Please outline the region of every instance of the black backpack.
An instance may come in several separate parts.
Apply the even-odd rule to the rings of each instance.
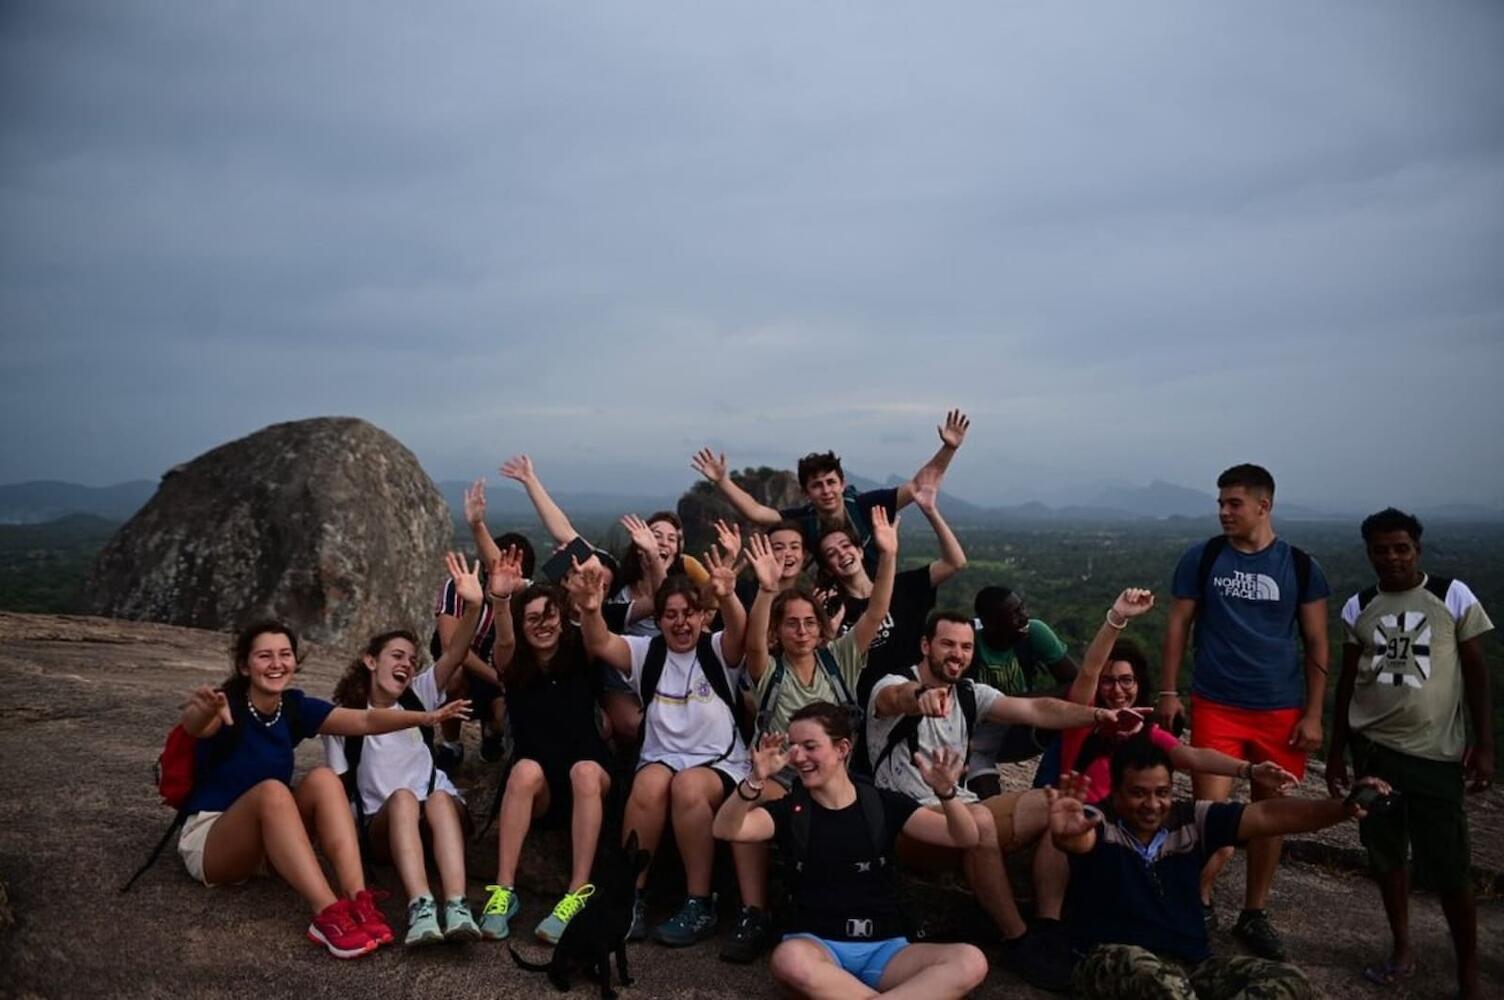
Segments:
[[[173,819],[145,862],[140,866],[120,890],[121,894],[127,892],[141,876],[153,866],[174,834],[183,824],[190,813],[186,803],[192,801],[193,795],[207,775],[216,771],[233,756],[250,721],[244,708],[231,705],[233,723],[229,740],[223,742],[219,748],[211,753],[203,768],[195,768],[193,786],[182,808],[178,809]],[[299,701],[283,698],[282,709],[286,714],[290,732],[296,736],[302,729]]]
[[[816,649],[817,664],[825,673],[833,689],[839,693],[841,705],[846,708],[851,718],[852,732],[859,735],[862,731],[865,714],[843,677],[834,657],[826,647]],[[759,737],[768,730],[787,671],[782,655],[774,658],[771,668],[772,674],[767,687],[759,703],[755,727],[755,736]]]
[[[1423,584],[1424,588],[1444,604],[1449,590],[1454,581],[1452,578],[1427,576]],[[1367,608],[1368,604],[1378,595],[1378,588],[1375,584],[1358,593],[1358,603],[1360,611]]]
[[[358,787],[358,773],[362,754],[364,737],[360,735],[343,737],[344,753],[347,766],[341,777],[346,793],[354,808],[356,817],[356,825],[362,853],[369,854],[368,821]],[[418,726],[419,730],[430,757],[431,766],[427,784],[426,794],[431,795],[435,786],[437,769],[433,755],[435,732],[432,726]],[[426,712],[426,708],[415,692],[409,687],[402,692],[397,701],[400,707],[409,711]]]
[[[1210,580],[1211,571],[1216,560],[1229,544],[1225,535],[1218,535],[1207,540],[1199,559],[1196,576],[1198,591],[1203,593]],[[1297,581],[1297,609],[1301,605],[1308,590],[1312,569],[1312,557],[1304,550],[1292,544],[1290,547]]]
[[[812,799],[801,782],[795,782],[787,797],[791,804],[789,814],[789,834],[792,857],[788,859],[795,872],[802,872],[808,857],[810,830],[812,819]],[[861,779],[853,779],[857,800],[871,846],[874,860],[885,858],[888,853],[889,841],[882,798],[878,790],[871,782]]]
[[[918,749],[918,728],[924,715],[906,715],[893,727],[882,750],[872,764],[872,772],[876,773],[900,743],[906,743],[911,757]],[[973,681],[968,678],[963,678],[955,684],[955,694],[963,714],[966,738],[962,748],[963,754],[968,751],[977,716],[977,702]]]
[[[697,642],[696,653],[700,667],[712,689],[731,711],[734,722],[734,729],[731,745],[716,761],[729,757],[734,750],[738,736],[744,740],[751,739],[751,720],[747,719],[740,700],[732,689],[725,670],[715,652],[711,636],[702,634]],[[644,714],[637,740],[639,748],[643,742],[647,710],[656,693],[668,656],[667,642],[661,634],[651,639],[643,666],[639,694]]]

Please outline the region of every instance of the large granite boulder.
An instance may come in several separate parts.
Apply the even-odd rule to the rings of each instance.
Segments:
[[[716,540],[713,528],[715,520],[722,519],[729,523],[740,523],[741,519],[729,502],[708,482],[700,480],[681,497],[677,505],[677,513],[685,527],[686,551],[696,553],[703,551]],[[758,501],[777,510],[800,505],[806,499],[793,473],[768,467],[749,468],[731,474],[732,480]],[[741,523],[745,532],[747,524]]]
[[[151,500],[117,533],[100,554],[85,589],[84,602],[95,614],[211,629],[231,629],[255,617],[269,615],[287,621],[308,639],[337,646],[355,647],[377,631],[400,627],[426,630],[445,549],[452,544],[453,528],[448,506],[413,454],[394,438],[365,421],[351,418],[319,418],[274,425],[222,446],[168,472]]]

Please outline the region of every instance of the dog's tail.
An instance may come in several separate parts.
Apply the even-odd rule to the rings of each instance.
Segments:
[[[552,967],[548,964],[536,964],[527,961],[520,956],[509,941],[508,949],[516,965],[525,970],[536,972],[548,972]]]

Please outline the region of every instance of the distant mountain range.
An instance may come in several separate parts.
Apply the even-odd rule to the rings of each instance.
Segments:
[[[957,522],[981,523],[1002,521],[1109,522],[1179,518],[1211,519],[1216,511],[1214,494],[1158,480],[1143,486],[1104,486],[1082,489],[1079,495],[1057,496],[1053,505],[1037,501],[1003,506],[983,506],[941,491],[941,508]],[[52,521],[73,514],[85,514],[114,521],[126,521],[155,493],[156,481],[136,480],[105,487],[91,487],[59,481],[34,481],[0,486],[0,524],[31,524]],[[676,509],[678,493],[662,495],[557,491],[553,496],[566,512],[590,517],[615,516],[629,512],[645,515],[659,509]],[[1418,508],[1413,512],[1426,521],[1504,523],[1504,508],[1477,504],[1456,503]],[[488,513],[491,520],[533,516],[531,505],[521,487],[493,482],[487,488]],[[1277,518],[1298,521],[1327,520],[1352,521],[1362,516],[1359,512],[1326,510],[1283,501],[1276,507]],[[461,516],[466,481],[447,480],[436,483],[456,518]],[[882,483],[852,474],[848,481],[861,490],[897,485],[905,480],[891,475]]]

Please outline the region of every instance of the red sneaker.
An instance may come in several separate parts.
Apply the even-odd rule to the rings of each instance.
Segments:
[[[366,889],[357,893],[351,902],[352,913],[356,922],[363,931],[380,945],[391,944],[395,938],[394,932],[387,923],[378,905],[378,901],[387,897],[389,893],[382,891],[373,891]]]
[[[378,947],[378,942],[356,923],[351,900],[339,899],[314,917],[306,932],[309,940],[326,947],[333,956],[344,959],[356,958],[374,950]]]

